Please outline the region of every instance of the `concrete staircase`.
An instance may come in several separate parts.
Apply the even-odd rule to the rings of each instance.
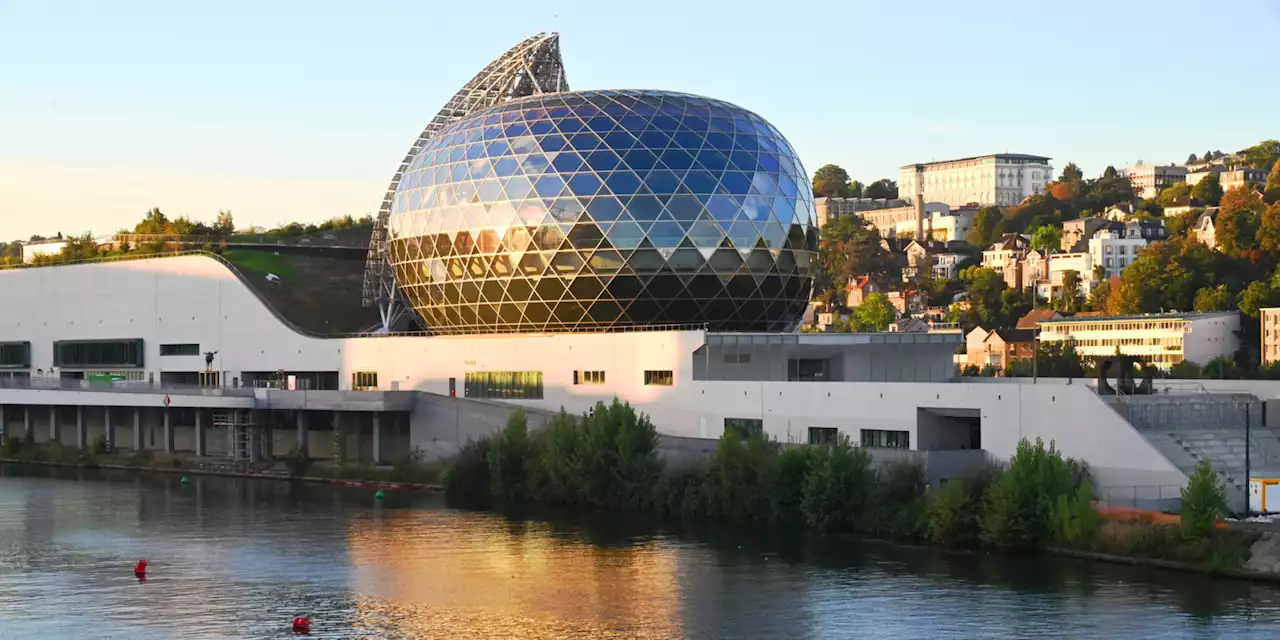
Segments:
[[[1280,473],[1280,437],[1271,429],[1262,427],[1262,403],[1255,395],[1192,393],[1142,396],[1118,396],[1107,398],[1112,407],[1123,416],[1178,468],[1189,476],[1206,459],[1223,481],[1230,509],[1239,513],[1244,511],[1248,475],[1256,477]],[[1246,474],[1246,448],[1249,462]]]

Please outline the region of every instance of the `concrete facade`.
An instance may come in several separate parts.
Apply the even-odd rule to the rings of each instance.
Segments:
[[[921,194],[926,202],[941,202],[953,207],[972,206],[1013,206],[1032,195],[1041,193],[1052,178],[1053,169],[1047,157],[1022,154],[994,154],[984,156],[936,162],[907,165],[900,168],[899,194]]]

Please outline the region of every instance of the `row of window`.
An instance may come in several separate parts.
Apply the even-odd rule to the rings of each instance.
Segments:
[[[869,448],[883,448],[910,449],[910,435],[909,431],[868,429],[860,429],[860,445]],[[743,440],[763,433],[763,423],[762,419],[738,418],[724,418],[724,432],[735,432]],[[839,429],[835,427],[808,427],[808,445],[835,445],[839,438]]]
[[[1054,323],[1043,328],[1048,332],[1058,334],[1069,334],[1073,332],[1098,331],[1141,331],[1168,330],[1190,332],[1190,324],[1184,321],[1137,321],[1135,322],[1108,322],[1072,323]]]
[[[119,340],[55,341],[53,346],[54,366],[66,368],[117,366],[142,368],[144,361],[143,339]],[[0,368],[31,368],[31,343],[26,341],[0,342]],[[200,347],[198,343],[159,344],[159,356],[200,356]]]
[[[1183,341],[1182,337],[1163,337],[1153,338],[1121,338],[1099,339],[1077,339],[1072,342],[1078,347],[1104,347],[1127,346],[1160,346],[1170,349],[1183,349]]]

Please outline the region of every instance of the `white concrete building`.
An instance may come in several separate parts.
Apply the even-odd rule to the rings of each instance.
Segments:
[[[8,438],[29,430],[41,441],[71,437],[82,447],[103,433],[121,448],[203,451],[220,415],[255,416],[266,422],[265,447],[279,456],[294,443],[292,424],[312,456],[324,457],[340,420],[352,450],[377,463],[414,445],[435,456],[454,452],[467,439],[493,432],[512,406],[523,406],[538,416],[563,409],[576,414],[618,396],[648,414],[664,436],[714,439],[731,426],[746,424],[788,442],[822,441],[834,430],[873,447],[891,432],[894,442],[920,455],[969,453],[1007,460],[1021,438],[1053,440],[1065,454],[1087,460],[1100,487],[1182,485],[1187,475],[1087,386],[955,383],[952,355],[962,338],[955,334],[731,334],[696,330],[524,335],[313,337],[294,331],[228,268],[207,256],[190,256],[0,271],[0,298],[7,302],[0,319],[0,433]],[[94,376],[124,378],[105,387],[87,381]],[[289,380],[308,390],[267,389]]]
[[[1186,166],[1173,164],[1165,165],[1151,165],[1139,162],[1124,169],[1119,173],[1130,178],[1135,195],[1144,199],[1157,197],[1162,190],[1177,183],[1186,181],[1188,172]]]
[[[1260,309],[1261,335],[1261,361],[1264,366],[1280,362],[1280,306]]]
[[[1256,183],[1264,186],[1268,175],[1263,170],[1249,167],[1241,167],[1231,170],[1224,171],[1219,174],[1220,183],[1224,193],[1236,188],[1242,188],[1247,187],[1249,183]]]
[[[830,221],[842,216],[857,213],[868,219],[869,213],[885,209],[896,209],[909,205],[905,200],[893,199],[819,197],[814,199],[814,204],[817,224],[820,229]]]
[[[1100,265],[1104,268],[1103,278],[1107,279],[1118,275],[1137,258],[1141,249],[1147,246],[1148,240],[1137,233],[1112,229],[1104,229],[1097,232],[1088,241],[1089,253],[1091,257],[1091,267]]]
[[[955,279],[959,273],[958,266],[966,257],[965,255],[952,252],[941,252],[933,255],[933,269],[935,278]]]
[[[23,244],[22,249],[23,262],[29,264],[35,261],[37,257],[54,256],[59,255],[68,244],[67,239],[51,239],[45,240],[34,241]]]
[[[1053,179],[1053,170],[1047,157],[1024,154],[994,154],[985,156],[907,165],[900,168],[899,194],[921,193],[926,202],[943,202],[953,207],[994,205],[1001,206],[1013,206],[1030,196],[1041,192]]]
[[[1184,359],[1201,365],[1218,356],[1232,357],[1239,348],[1240,313],[1236,312],[1213,312],[1215,313],[1160,314],[1121,316],[1070,317],[1039,322],[1041,341],[1072,341],[1080,354],[1087,357],[1105,357],[1115,355],[1117,347],[1122,354],[1140,357],[1155,366],[1166,370]]]

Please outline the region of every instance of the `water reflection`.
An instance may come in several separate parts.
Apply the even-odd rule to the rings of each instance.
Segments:
[[[184,489],[174,477],[0,471],[0,637],[246,638],[283,637],[295,615],[310,615],[317,636],[335,638],[473,637],[478,638],[805,638],[1276,637],[1280,630],[1280,591],[1267,585],[1059,559],[969,554],[798,537],[791,532],[662,522],[634,515],[553,511],[499,514],[444,509],[435,496],[392,495],[380,504],[367,490],[197,477]],[[148,580],[140,584],[131,573],[140,558],[150,560]]]

